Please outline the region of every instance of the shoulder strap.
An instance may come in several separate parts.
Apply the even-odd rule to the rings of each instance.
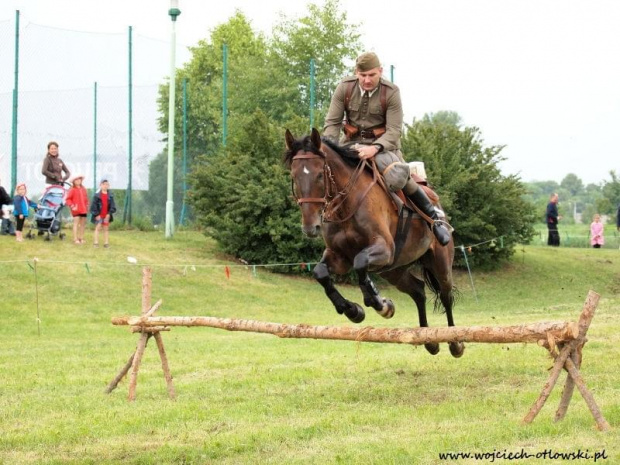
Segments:
[[[380,98],[382,110],[384,115],[387,113],[387,100],[386,96],[387,92],[387,86],[385,85],[381,85],[381,91]]]
[[[348,119],[348,113],[350,100],[357,83],[357,80],[352,80],[349,85],[346,91],[344,102],[345,115],[347,116],[347,121]]]

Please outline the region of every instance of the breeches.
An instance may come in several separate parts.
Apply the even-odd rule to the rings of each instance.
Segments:
[[[374,157],[377,167],[384,178],[387,186],[393,192],[402,189],[407,185],[408,181],[411,181],[407,190],[415,189],[418,185],[411,180],[409,166],[404,160],[399,149],[395,151],[384,151],[379,153]]]

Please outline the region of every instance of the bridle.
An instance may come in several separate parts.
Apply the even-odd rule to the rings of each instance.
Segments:
[[[314,197],[298,198],[294,189],[294,180],[292,179],[291,189],[294,197],[300,206],[305,203],[318,203],[323,205],[323,221],[340,223],[348,220],[355,214],[361,203],[374,185],[381,179],[374,161],[369,162],[362,159],[344,187],[338,189],[337,185],[325,154],[321,151],[321,155],[313,153],[304,152],[296,155],[292,159],[292,161],[304,159],[322,159],[324,163],[323,170],[324,168],[325,189],[323,198]],[[362,194],[354,201],[354,205],[349,207],[349,212],[342,213],[341,210],[353,187],[357,182],[363,171],[366,165],[370,165],[372,172],[372,179]]]
[[[292,159],[292,161],[307,159],[322,159],[324,163],[323,167],[325,183],[324,194],[322,198],[316,197],[303,197],[301,198],[297,197],[294,186],[294,179],[291,179],[291,188],[293,196],[301,207],[302,203],[319,203],[324,205],[328,204],[329,200],[332,196],[333,189],[330,187],[335,186],[335,181],[329,165],[326,161],[325,155],[320,155],[306,152],[295,155]]]

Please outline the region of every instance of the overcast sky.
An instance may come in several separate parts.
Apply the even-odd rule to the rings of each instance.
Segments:
[[[388,78],[390,65],[395,66],[395,81],[401,89],[406,123],[433,111],[452,110],[460,114],[465,125],[479,127],[487,145],[507,145],[502,154],[509,159],[501,165],[505,174],[518,173],[523,180],[560,180],[568,173],[574,172],[587,184],[609,180],[609,170],[620,170],[620,1],[530,0],[340,0],[352,22],[359,24],[364,46],[380,55]],[[15,9],[20,9],[22,21],[75,30],[123,33],[132,25],[136,34],[166,41],[170,37],[169,0],[0,0],[0,21],[14,19]],[[293,17],[305,14],[307,2],[303,0],[231,0],[224,2],[201,0],[180,0],[181,15],[177,23],[177,42],[188,46],[209,35],[209,31],[239,10],[246,14],[255,29],[269,34],[280,13]],[[165,52],[161,62],[169,62]]]

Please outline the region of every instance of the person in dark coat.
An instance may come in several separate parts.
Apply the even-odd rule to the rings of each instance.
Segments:
[[[109,225],[113,220],[113,215],[116,211],[116,206],[113,194],[109,189],[110,187],[108,179],[103,179],[100,183],[100,188],[93,197],[90,208],[91,222],[95,224],[94,239],[94,246],[99,248],[99,231],[103,229],[104,237],[104,247],[109,248]]]
[[[1,212],[0,216],[1,220],[0,235],[15,235],[14,227],[11,221],[8,208],[13,205],[13,199],[0,184],[0,206]]]
[[[557,205],[559,198],[557,193],[553,193],[550,198],[550,201],[547,206],[546,213],[546,221],[548,229],[548,245],[551,246],[556,246],[556,247],[560,245],[560,236],[558,230],[558,221],[561,220],[561,216],[558,214],[558,210]]]
[[[58,142],[52,141],[47,144],[48,150],[42,164],[42,173],[45,177],[45,181],[47,185],[61,184],[69,178],[71,174],[67,166],[59,157]]]

